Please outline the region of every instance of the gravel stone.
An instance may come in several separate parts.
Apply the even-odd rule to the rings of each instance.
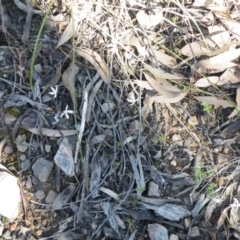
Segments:
[[[38,190],[35,194],[36,198],[39,200],[43,200],[45,197],[46,196],[43,190]]]
[[[8,145],[4,147],[4,152],[7,154],[12,154],[13,152],[13,147],[10,145]]]
[[[26,159],[26,155],[25,154],[21,154],[20,159],[22,161]]]
[[[53,166],[53,162],[48,161],[43,158],[38,158],[34,164],[33,163],[32,170],[34,171],[34,175],[42,182],[46,182],[52,170]]]
[[[47,204],[52,204],[56,198],[57,197],[57,193],[52,190],[50,190],[45,200]]]
[[[22,172],[23,171],[27,171],[30,166],[31,163],[29,159],[24,159],[26,160],[22,161],[20,165],[21,165]]]
[[[150,181],[149,184],[148,196],[160,197],[159,189],[159,185],[152,181]]]
[[[10,230],[8,230],[3,234],[3,238],[6,239],[12,239]]]
[[[72,177],[74,176],[74,164],[72,150],[69,143],[67,138],[64,138],[60,145],[60,146],[54,158],[54,161],[56,164],[67,176]]]
[[[35,185],[39,184],[39,181],[37,177],[33,176],[32,175],[31,181],[32,179],[32,184]]]
[[[38,236],[41,236],[43,233],[43,231],[44,230],[40,229],[36,231],[36,235]]]
[[[25,185],[27,189],[33,188],[32,187],[32,183],[31,178],[28,178]]]

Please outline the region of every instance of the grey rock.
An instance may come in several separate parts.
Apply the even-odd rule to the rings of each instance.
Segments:
[[[8,145],[4,147],[4,152],[8,154],[12,154],[13,152],[13,147],[10,145]]]
[[[56,210],[58,210],[62,208],[65,203],[67,203],[67,202],[70,198],[74,192],[76,188],[76,186],[72,185],[70,185],[62,191],[57,197],[54,201],[52,205],[52,212]]]
[[[31,163],[29,159],[24,159],[26,160],[22,161],[20,165],[21,165],[21,170],[23,171],[27,171],[30,166]]]
[[[20,154],[22,155],[18,158],[22,161],[26,159],[26,155],[24,154]]]
[[[152,240],[167,240],[169,239],[168,235],[168,231],[164,226],[157,224],[149,224],[148,226],[149,238]]]
[[[25,185],[27,189],[33,188],[32,187],[32,183],[31,178],[28,178]]]
[[[60,145],[58,150],[54,158],[54,161],[59,168],[67,175],[71,177],[75,176],[74,175],[74,164],[72,150],[70,146],[67,138],[64,138]]]
[[[52,190],[50,190],[45,200],[47,204],[52,204],[56,198],[57,197],[57,193]]]
[[[10,230],[8,230],[3,234],[3,238],[6,239],[12,239]]]
[[[169,238],[169,240],[179,240],[178,236],[175,234],[171,234]]]
[[[160,197],[159,189],[159,185],[152,181],[150,181],[149,184],[148,196]]]
[[[53,162],[48,161],[43,158],[38,158],[34,164],[33,163],[32,170],[34,171],[34,175],[42,182],[46,182],[52,170],[54,164],[53,163]]]
[[[31,180],[33,185],[37,185],[39,182],[38,178],[34,176],[32,176]]]
[[[46,196],[43,190],[38,190],[35,194],[36,198],[39,200],[43,200]]]

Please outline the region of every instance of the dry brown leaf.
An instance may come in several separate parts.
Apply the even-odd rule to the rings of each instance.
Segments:
[[[58,43],[56,48],[60,47],[62,45],[68,41],[73,35],[76,31],[76,30],[78,23],[79,22],[74,19],[73,21],[72,17],[69,23],[61,36]]]
[[[76,97],[75,82],[75,77],[78,72],[79,72],[79,67],[76,65],[72,63],[70,65],[65,71],[62,76],[62,80],[65,86],[68,90],[71,96],[74,106],[75,108],[77,105]]]
[[[129,45],[130,40],[134,33],[133,33],[132,29],[127,29],[129,30],[126,30],[122,32],[120,37],[119,38],[118,42],[123,45]]]
[[[133,80],[133,82],[139,86],[139,87],[144,88],[148,90],[153,90],[153,87],[148,83],[150,82],[139,80]]]
[[[229,12],[229,8],[224,6],[214,6],[216,7],[212,7],[208,8],[213,11],[212,12],[220,19],[223,19],[232,20],[231,14]]]
[[[57,137],[68,136],[75,135],[77,133],[76,130],[56,130],[44,128],[42,128],[41,135],[49,137]],[[24,128],[27,130],[33,133],[33,134],[40,135],[39,130],[38,128]]]
[[[100,75],[105,82],[105,83],[109,84],[110,82],[110,74],[106,63],[105,62],[98,53],[90,49],[86,48],[80,48],[82,49],[77,49],[76,52],[79,55],[83,57],[93,65]]]
[[[236,101],[237,105],[235,109],[233,111],[228,117],[229,118],[231,118],[238,114],[240,110],[240,88],[238,88],[236,94]]]
[[[210,76],[212,77],[205,77],[198,80],[197,81],[194,85],[197,87],[207,87],[211,85],[220,85],[218,84],[220,81],[219,77],[215,76]]]
[[[163,12],[161,11],[159,12],[155,15],[150,15],[146,14],[144,10],[139,11],[136,15],[136,17],[139,23],[143,27],[147,29],[151,28],[155,26],[163,21]]]
[[[238,65],[232,62],[228,62],[230,63],[220,64],[218,64],[218,68],[213,68],[213,66],[209,65],[209,68],[206,68],[199,66],[199,70],[203,73],[210,74],[208,73],[214,74],[222,72],[225,70],[227,69],[225,68],[229,68],[237,66]],[[216,67],[215,65],[214,67]]]
[[[230,35],[228,31],[226,31],[224,27],[220,25],[216,25],[208,27],[209,34],[210,34],[209,38],[215,43],[219,46],[217,47],[224,47],[222,46],[230,41]]]
[[[164,71],[158,68],[154,68],[147,64],[144,64],[145,69],[147,70],[154,75],[155,79],[181,79],[185,78],[183,76],[179,76],[164,72]]]
[[[156,59],[160,65],[168,66],[169,67],[173,67],[177,65],[176,59],[175,59],[172,57],[160,51],[156,50],[151,50],[150,53],[154,52],[153,53],[153,59],[155,59],[156,57]],[[155,64],[155,61],[154,62]]]
[[[204,55],[210,56],[212,51],[214,51],[215,50],[214,45],[212,41],[206,38],[204,41],[199,41],[193,42],[184,46],[180,51],[180,53],[186,56],[191,57],[196,56],[196,57]]]
[[[159,93],[164,94],[168,94],[170,92],[177,92],[177,93],[181,92],[178,88],[169,83],[168,81],[164,79],[158,78],[156,80],[149,76],[148,74],[144,73],[145,76],[147,80],[154,89]]]
[[[222,82],[222,84],[229,83],[229,82],[232,83],[236,83],[240,82],[240,75],[234,67],[230,68],[228,68],[220,77],[220,82]]]
[[[207,0],[209,1],[203,0],[195,0],[193,4],[194,7],[205,7],[214,6],[214,4],[213,0]]]
[[[134,35],[130,38],[129,43],[129,45],[136,47],[139,53],[140,54],[145,57],[146,55],[147,57],[147,53],[145,47],[141,47],[143,46],[141,45],[139,39],[135,36]]]
[[[222,106],[224,108],[230,107],[234,107],[233,104],[226,100],[220,99],[216,97],[212,96],[203,96],[197,97],[195,96],[194,98],[201,102],[208,104],[214,105],[217,106]]]
[[[228,216],[228,213],[229,207],[226,207],[222,212],[220,217],[219,218],[217,222],[217,229],[218,229],[224,224],[225,220]]]
[[[233,34],[234,37],[238,40],[240,40],[240,23],[234,20],[223,20],[222,22],[226,25],[230,33]]]
[[[235,66],[237,64],[230,62],[233,60],[234,60],[239,57],[240,53],[240,49],[231,49],[227,51],[216,56],[210,58],[206,60],[201,60],[199,63],[200,66],[204,68],[211,69],[225,69],[229,67]]]
[[[174,92],[170,92],[172,93],[172,96],[171,97],[167,97],[166,95],[159,96],[155,96],[151,98],[151,100],[161,103],[176,103],[183,99],[187,94],[189,92],[182,92],[178,93]]]
[[[143,118],[143,119],[147,120],[146,119],[152,111],[152,105],[154,101],[151,98],[151,93],[150,91],[146,91],[146,92],[143,102],[143,106],[141,110],[141,115]]]

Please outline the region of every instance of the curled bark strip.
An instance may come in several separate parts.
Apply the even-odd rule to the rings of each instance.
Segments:
[[[28,13],[28,8],[26,4],[24,4],[19,0],[14,0],[15,5],[21,10],[27,13]],[[38,14],[42,15],[43,14],[42,11],[33,9],[33,11],[32,9],[33,14]]]

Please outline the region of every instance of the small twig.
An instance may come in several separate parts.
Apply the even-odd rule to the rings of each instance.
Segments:
[[[33,12],[33,9],[29,0],[25,0],[27,4],[26,6],[27,14],[26,20],[24,26],[23,31],[22,40],[26,42],[27,41],[29,40],[30,32],[31,25]]]
[[[84,92],[83,102],[82,115],[81,113],[82,119],[80,129],[78,135],[78,140],[76,144],[76,149],[75,151],[74,162],[76,165],[77,161],[79,150],[81,144],[84,131],[85,127],[87,112],[88,107],[92,107],[90,106],[89,105],[89,94],[90,90],[95,82],[96,82],[98,78],[98,73],[95,78],[90,79],[90,82],[84,90],[83,92]]]

